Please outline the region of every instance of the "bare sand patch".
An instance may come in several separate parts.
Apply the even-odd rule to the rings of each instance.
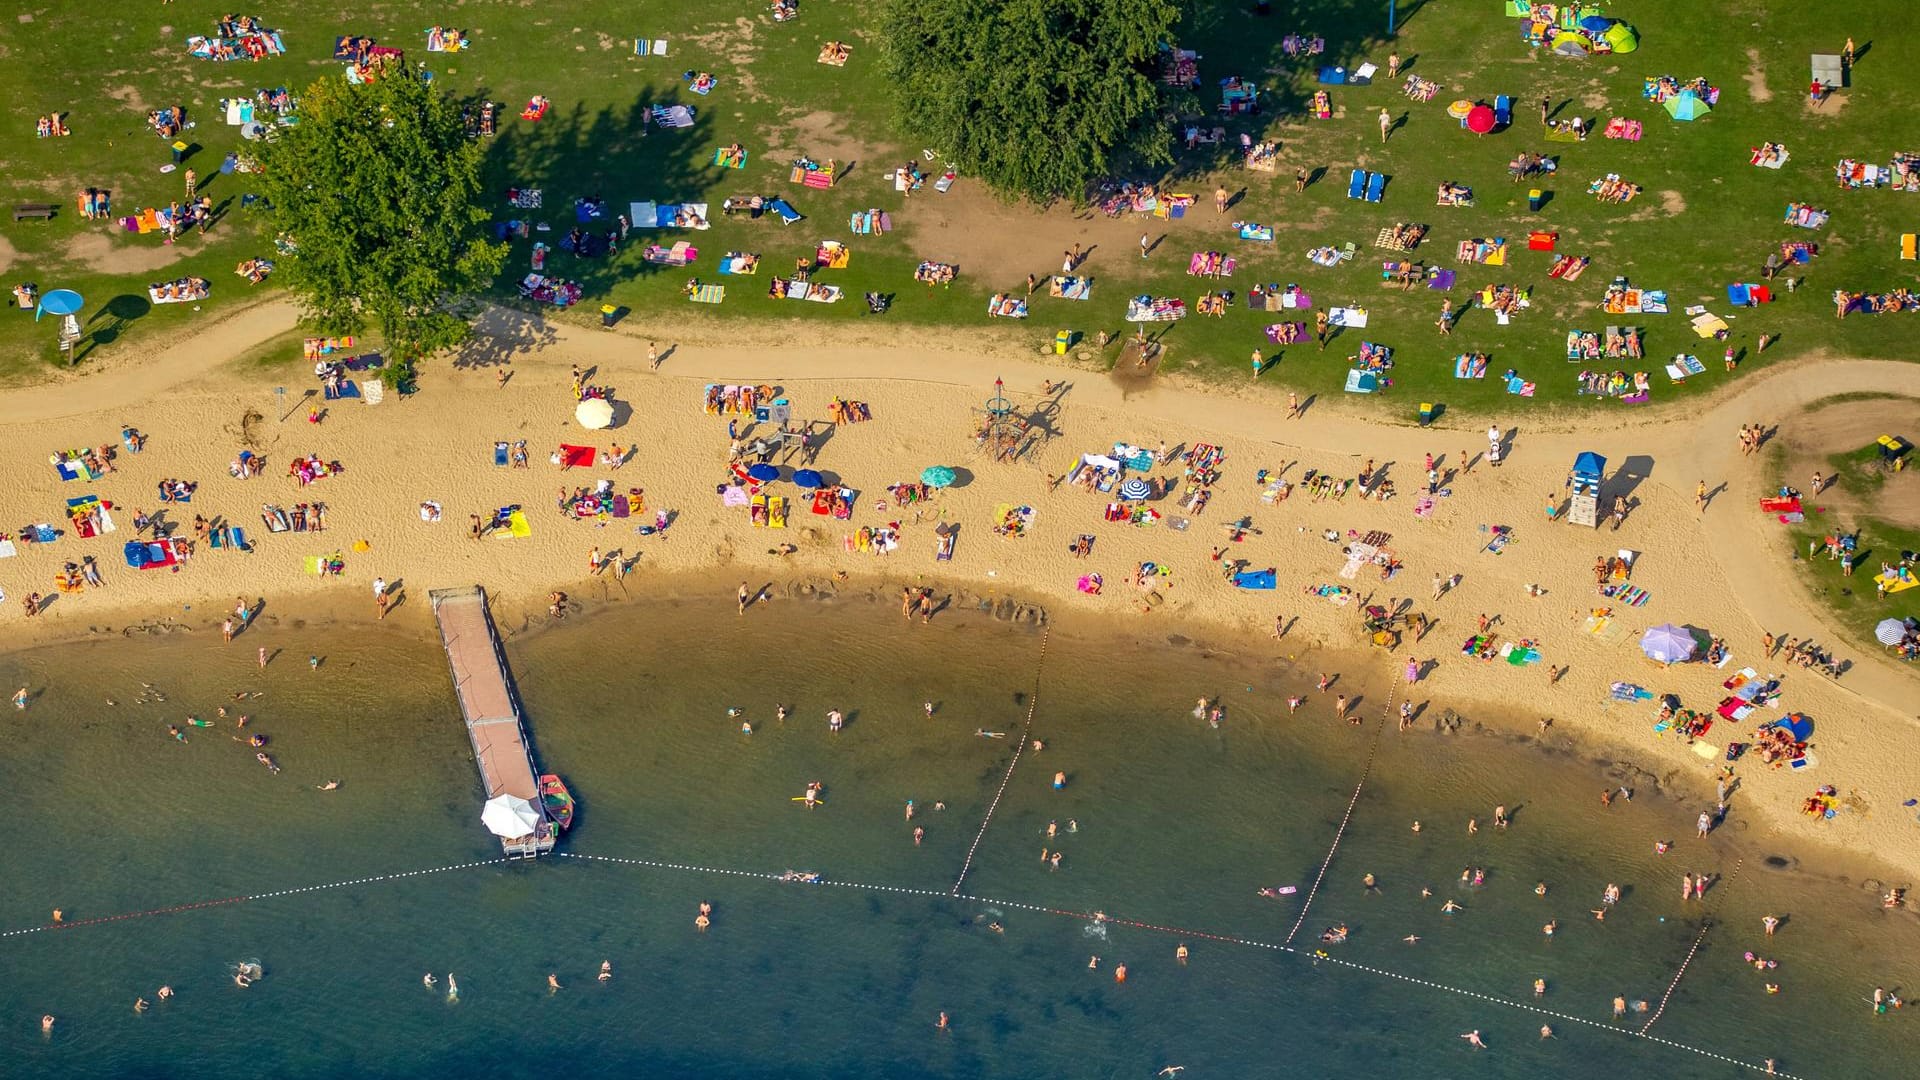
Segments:
[[[1750,100],[1756,103],[1764,103],[1773,99],[1773,92],[1767,87],[1765,70],[1759,50],[1751,48],[1746,51],[1750,66],[1742,77],[1747,86]]]
[[[1893,396],[1829,403],[1794,418],[1781,437],[1787,448],[1787,483],[1809,482],[1815,470],[1831,477],[1828,456],[1858,451],[1873,444],[1882,435],[1900,435],[1912,440],[1920,439],[1920,398]],[[1887,475],[1877,491],[1853,491],[1841,483],[1827,488],[1818,501],[1839,512],[1871,515],[1904,528],[1920,528],[1920,466]]]
[[[169,266],[186,254],[180,245],[117,243],[104,232],[91,232],[78,235],[66,244],[65,255],[96,272],[111,273],[143,274]]]

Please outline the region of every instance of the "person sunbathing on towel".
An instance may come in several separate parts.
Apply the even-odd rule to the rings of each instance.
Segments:
[[[690,87],[697,93],[705,93],[711,90],[717,80],[710,72],[701,72],[693,76]]]

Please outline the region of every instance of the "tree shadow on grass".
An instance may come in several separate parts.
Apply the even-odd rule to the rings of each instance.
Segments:
[[[510,288],[524,276],[536,241],[549,245],[544,273],[579,283],[584,303],[602,300],[615,284],[664,271],[698,275],[697,267],[669,267],[644,261],[643,250],[648,243],[670,244],[679,238],[697,242],[698,231],[633,228],[615,255],[581,256],[560,249],[560,241],[576,226],[597,237],[618,228],[617,216],[627,213],[632,202],[710,201],[713,178],[703,166],[713,153],[703,125],[714,123],[709,104],[704,97],[693,104],[699,110],[694,128],[664,129],[647,123],[648,104],[637,100],[626,107],[606,107],[592,112],[578,105],[569,113],[551,112],[539,122],[507,122],[488,146],[483,172],[499,221],[522,215],[503,202],[508,187],[539,188],[544,194],[542,209],[530,213],[533,221],[550,223],[551,230],[513,238],[501,288]],[[576,201],[583,197],[597,198],[605,205],[602,216],[581,223],[575,214]],[[709,205],[709,217],[718,213],[717,205]]]

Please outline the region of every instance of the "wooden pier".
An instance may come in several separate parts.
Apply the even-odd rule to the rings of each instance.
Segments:
[[[523,719],[521,706],[481,587],[433,590],[429,594],[484,790],[484,801],[506,796],[525,802],[536,819],[527,835],[516,837],[499,836],[504,850],[509,857],[532,857],[553,850],[558,829],[546,811]]]

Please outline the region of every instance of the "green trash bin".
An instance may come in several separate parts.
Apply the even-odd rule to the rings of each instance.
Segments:
[[[1528,196],[1529,211],[1538,213],[1541,209],[1544,201],[1544,193],[1542,189],[1530,189]]]

